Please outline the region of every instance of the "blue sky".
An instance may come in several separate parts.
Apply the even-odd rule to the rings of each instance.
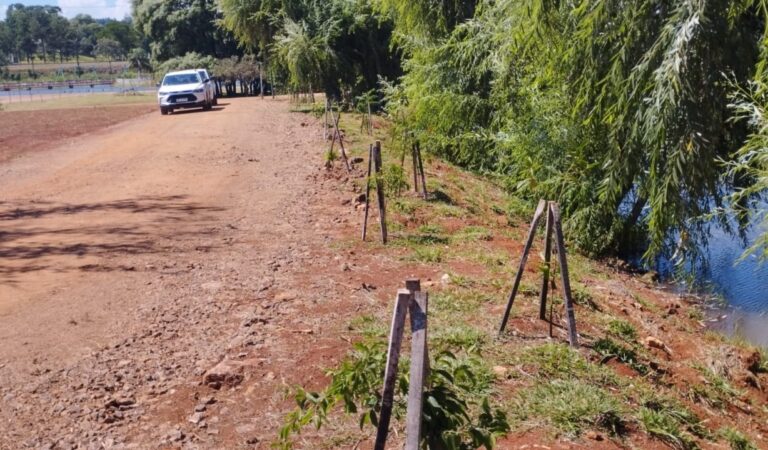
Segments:
[[[64,16],[70,18],[78,14],[88,14],[96,18],[103,18],[108,17],[118,19],[123,19],[126,15],[130,15],[131,4],[130,0],[28,0],[22,0],[18,1],[10,0],[0,0],[0,18],[5,18],[5,12],[10,4],[20,3],[26,5],[52,5],[60,7]]]

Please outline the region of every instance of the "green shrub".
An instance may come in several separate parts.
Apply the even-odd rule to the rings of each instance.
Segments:
[[[615,319],[610,321],[607,328],[608,332],[628,342],[634,342],[637,338],[637,332],[634,326],[630,323],[626,321],[619,319]]]
[[[491,450],[494,446],[496,436],[506,433],[510,429],[505,415],[500,409],[492,407],[489,399],[492,376],[476,357],[460,359],[448,352],[442,352],[434,358],[426,385],[422,420],[423,440],[431,448],[444,448],[466,450],[482,447]],[[354,351],[337,369],[327,372],[332,381],[325,390],[318,392],[309,392],[298,386],[294,397],[298,407],[286,416],[285,423],[280,431],[277,446],[284,449],[292,449],[292,435],[299,433],[306,426],[311,424],[319,429],[330,421],[329,415],[337,404],[341,403],[346,414],[359,414],[359,424],[361,428],[369,424],[376,427],[381,409],[381,387],[386,361],[386,347],[382,340],[371,344],[357,343]],[[409,362],[401,360],[394,401],[393,416],[395,420],[403,416],[408,387],[408,378],[405,369]]]

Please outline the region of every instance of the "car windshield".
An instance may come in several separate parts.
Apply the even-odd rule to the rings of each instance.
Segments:
[[[198,75],[194,73],[188,74],[166,75],[164,79],[162,84],[165,86],[182,85],[187,84],[200,83],[200,79]]]

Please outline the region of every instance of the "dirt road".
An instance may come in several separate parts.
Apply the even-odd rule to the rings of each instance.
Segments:
[[[332,233],[334,210],[308,179],[322,163],[319,129],[309,116],[290,112],[287,100],[236,99],[223,101],[215,111],[144,115],[52,149],[25,154],[0,166],[0,448],[152,448],[174,445],[196,448],[266,448],[282,417],[272,407],[286,402],[279,385],[318,373],[323,361],[337,357],[339,341],[324,345],[316,335],[313,350],[300,345],[318,324],[300,311],[336,289],[318,275],[334,252],[324,244]],[[221,361],[225,379],[204,385],[205,373]],[[294,367],[305,365],[303,376]]]

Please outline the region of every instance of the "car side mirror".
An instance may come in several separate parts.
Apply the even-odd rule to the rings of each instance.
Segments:
[[[208,78],[207,77],[204,81],[204,83],[206,83],[210,82],[210,79]]]

